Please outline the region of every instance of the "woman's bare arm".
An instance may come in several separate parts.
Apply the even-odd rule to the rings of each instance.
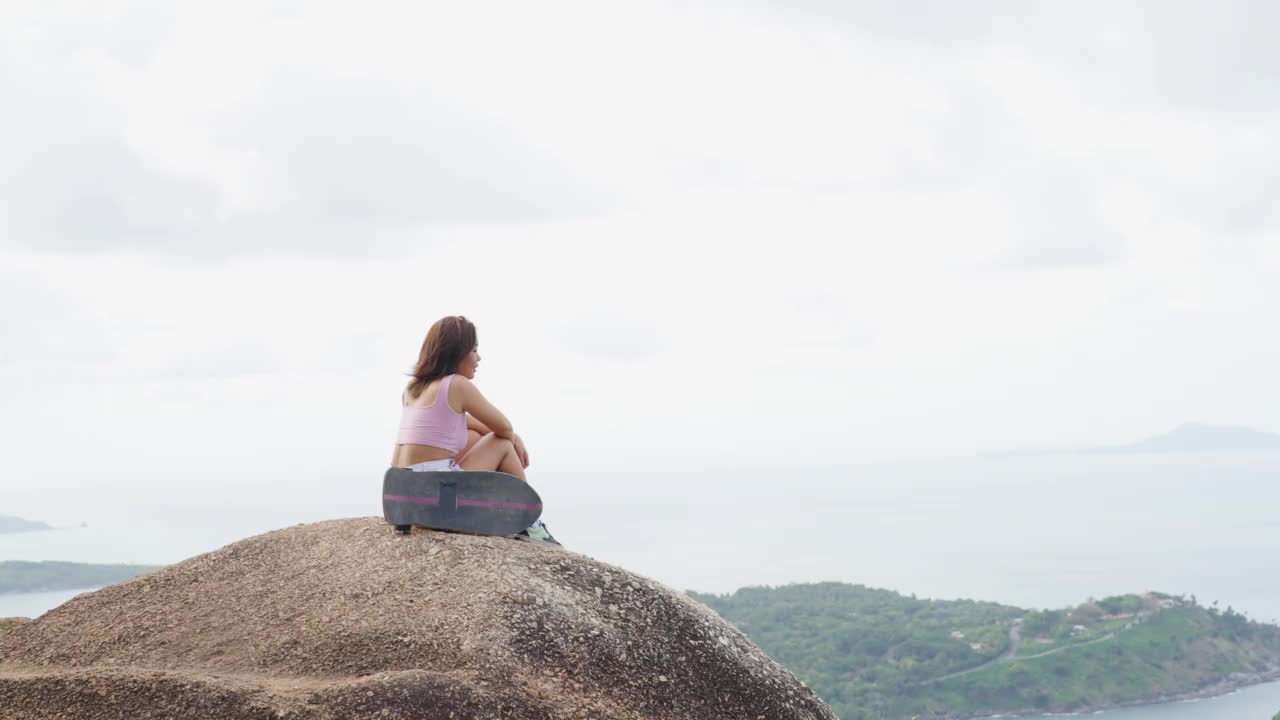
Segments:
[[[472,382],[464,377],[457,375],[451,387],[460,390],[459,395],[462,402],[462,411],[467,413],[486,428],[487,432],[492,432],[499,437],[510,440],[514,435],[512,425],[505,415],[489,402]]]
[[[488,426],[481,422],[469,413],[466,416],[467,429],[475,431],[482,436],[492,432]]]

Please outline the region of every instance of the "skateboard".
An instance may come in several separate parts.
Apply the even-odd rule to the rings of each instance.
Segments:
[[[542,499],[531,486],[515,476],[499,472],[457,471],[418,472],[405,468],[392,467],[385,473],[383,489],[384,518],[402,534],[408,534],[414,525],[434,529],[485,535],[513,535],[529,527],[542,514]]]

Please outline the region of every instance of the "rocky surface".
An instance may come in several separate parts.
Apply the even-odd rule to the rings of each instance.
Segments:
[[[719,616],[681,594],[648,579],[554,546],[421,530],[403,538],[377,518],[359,518],[298,526],[262,535],[72,600],[32,622],[0,625],[0,704],[9,720],[43,720],[62,717],[125,718],[296,718],[309,720],[441,718],[723,720],[835,719],[815,695]]]

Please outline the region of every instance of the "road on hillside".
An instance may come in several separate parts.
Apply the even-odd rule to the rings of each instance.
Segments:
[[[924,685],[931,684],[980,671],[992,666],[1012,659],[1017,653],[1020,648],[1020,623],[1014,623],[1011,627],[1009,633],[1009,648],[999,656],[980,665],[965,670],[952,673],[925,681],[920,684]]]
[[[1113,638],[1115,633],[1109,633],[1100,637],[1084,642],[1069,645],[1057,648],[1040,653],[1021,657],[1016,659],[1021,660],[1033,659],[1047,656],[1062,652],[1066,650],[1077,648],[1102,642]]]
[[[1009,649],[998,657],[975,667],[945,675],[922,682],[921,685],[927,685],[978,672],[994,665],[1015,660],[1019,661],[1039,658],[1059,653],[1068,650],[1098,643],[1114,638],[1114,633],[1109,633],[1089,641],[1068,645],[1032,655],[1016,657],[1018,651],[1020,647],[1020,624],[1015,624],[1010,628],[1009,639]]]

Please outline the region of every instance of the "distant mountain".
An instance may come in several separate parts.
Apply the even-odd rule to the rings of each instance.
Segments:
[[[1186,423],[1168,432],[1126,445],[1079,448],[1050,448],[986,451],[979,454],[984,457],[1001,458],[1072,454],[1117,454],[1258,451],[1280,451],[1280,434],[1270,433],[1239,426]]]
[[[1090,453],[1148,453],[1280,450],[1280,434],[1259,431],[1241,426],[1215,425],[1189,423],[1180,426],[1169,432],[1151,437],[1128,445],[1090,448],[1083,451]]]
[[[30,521],[17,517],[13,516],[0,515],[0,534],[50,530],[52,527],[42,522]]]

